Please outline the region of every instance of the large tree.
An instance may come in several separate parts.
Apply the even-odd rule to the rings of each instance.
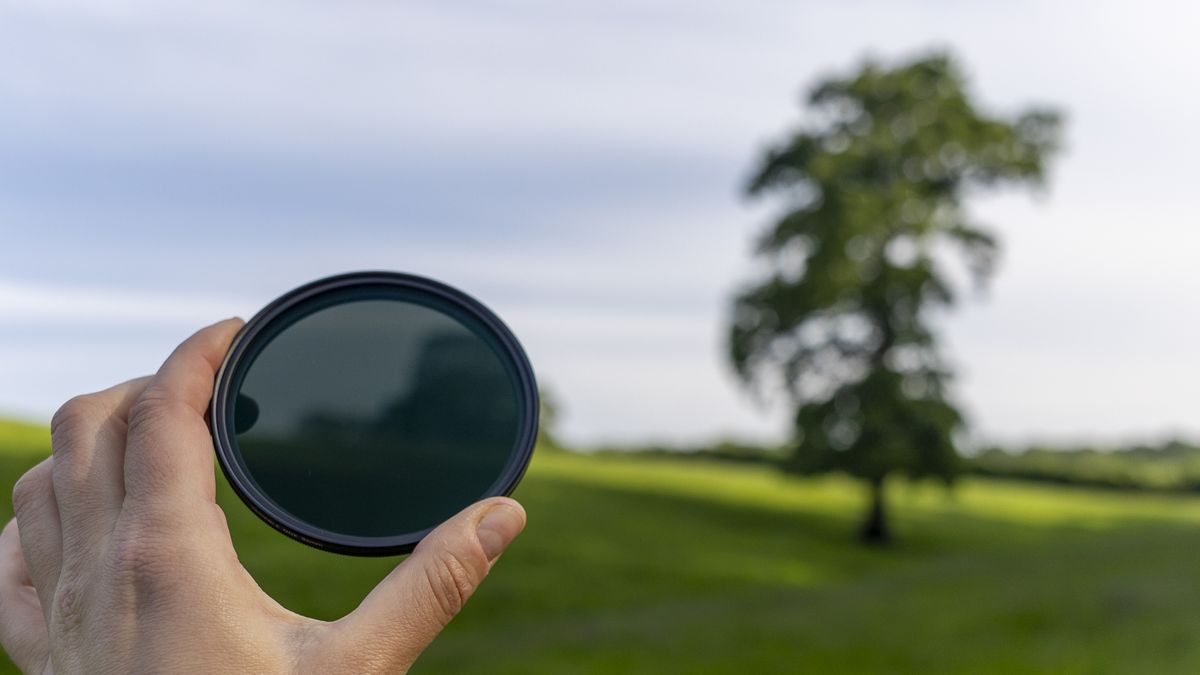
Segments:
[[[962,71],[948,54],[938,53],[888,67],[869,60],[851,75],[820,81],[807,96],[809,113],[797,130],[766,150],[746,189],[751,197],[773,197],[783,211],[759,237],[756,251],[764,273],[735,299],[730,330],[730,352],[737,371],[748,385],[758,388],[782,385],[795,405],[795,450],[788,467],[803,474],[839,470],[863,479],[870,486],[871,502],[861,533],[870,542],[889,540],[883,485],[890,474],[953,480],[959,465],[954,441],[964,420],[946,392],[950,371],[940,353],[930,316],[956,302],[956,264],[981,284],[992,274],[997,248],[996,238],[968,215],[963,199],[992,187],[1042,184],[1047,160],[1059,145],[1060,115],[1051,109],[1030,109],[1011,116],[985,113],[970,97]]]

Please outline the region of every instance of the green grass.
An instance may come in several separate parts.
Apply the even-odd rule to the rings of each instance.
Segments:
[[[655,460],[542,453],[516,495],[528,508],[530,525],[469,604],[413,670],[419,673],[1025,673],[1158,673],[1200,670],[1200,498],[1139,495],[965,479],[954,491],[896,483],[890,493],[900,543],[887,550],[863,549],[850,538],[864,496],[856,484],[842,479],[798,480],[761,468]],[[255,519],[223,486],[222,495],[241,558],[266,589],[296,611],[331,619],[350,609],[396,561],[346,558],[313,551],[279,536]],[[0,481],[9,484],[45,450],[44,431],[0,427]]]

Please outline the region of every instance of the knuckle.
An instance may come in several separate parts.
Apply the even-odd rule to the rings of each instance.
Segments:
[[[95,400],[94,395],[82,395],[74,397],[59,407],[52,417],[50,429],[53,453],[61,459],[67,457],[82,443],[86,442],[89,431],[104,420],[106,414],[101,405]]]
[[[77,579],[65,575],[59,579],[55,589],[50,615],[54,628],[58,631],[69,633],[78,630],[83,622],[86,603],[87,586]]]
[[[28,510],[43,497],[49,488],[49,477],[44,469],[45,464],[40,464],[22,475],[15,484],[12,493],[12,500],[15,512],[19,515]]]
[[[104,412],[92,394],[74,396],[59,407],[52,417],[50,427],[52,436],[63,431],[69,432],[80,426],[85,426],[92,423],[103,416]]]
[[[143,434],[149,430],[152,430],[161,416],[165,405],[165,398],[148,390],[130,406],[127,418],[128,431],[131,436]]]
[[[27,508],[31,502],[34,493],[33,480],[28,472],[18,479],[13,488],[12,493],[12,500],[15,512],[19,513]]]
[[[127,423],[128,432],[130,436],[144,435],[152,433],[162,425],[163,421],[177,414],[188,410],[186,404],[168,395],[160,390],[148,388],[131,406],[128,414]]]
[[[425,569],[426,580],[436,604],[436,609],[443,624],[447,623],[460,612],[478,584],[478,580],[471,566],[461,557],[452,550],[444,548],[431,558]]]

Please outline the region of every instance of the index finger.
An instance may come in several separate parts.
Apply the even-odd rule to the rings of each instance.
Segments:
[[[194,503],[197,499],[211,503],[215,501],[215,482],[213,464],[213,446],[205,415],[211,396],[216,372],[230,344],[244,322],[235,318],[216,323],[194,334],[175,349],[130,408],[124,474],[127,500],[154,502],[158,508],[172,503],[181,504]]]

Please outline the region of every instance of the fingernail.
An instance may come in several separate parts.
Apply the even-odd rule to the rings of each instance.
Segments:
[[[494,561],[508,546],[524,527],[525,520],[524,515],[518,508],[506,503],[500,503],[490,508],[479,522],[477,526],[477,536],[485,554],[489,561]]]

